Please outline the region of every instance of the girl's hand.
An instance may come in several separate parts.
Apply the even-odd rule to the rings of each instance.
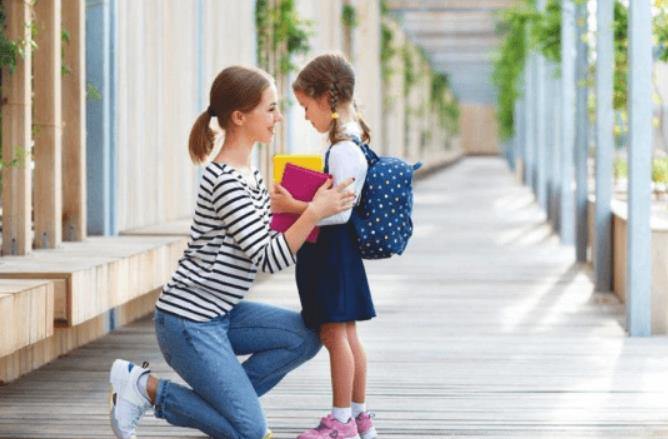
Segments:
[[[272,191],[270,195],[271,201],[271,207],[272,213],[279,213],[292,212],[295,200],[289,192],[279,184],[273,185]]]
[[[335,187],[332,187],[332,180],[330,179],[319,188],[308,208],[320,219],[325,218],[340,212],[350,209],[354,206],[355,198],[354,192],[346,189],[355,181],[352,177],[345,180]]]

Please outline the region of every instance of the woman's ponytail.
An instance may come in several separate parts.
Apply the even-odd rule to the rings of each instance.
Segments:
[[[206,161],[213,148],[215,135],[209,125],[212,118],[208,111],[205,111],[198,117],[193,126],[189,136],[189,153],[192,161],[196,164],[200,164]]]

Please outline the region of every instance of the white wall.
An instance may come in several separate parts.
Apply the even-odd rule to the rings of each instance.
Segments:
[[[255,64],[255,30],[254,1],[204,0],[201,22],[194,1],[168,0],[143,0],[135,2],[118,2],[117,83],[118,217],[119,230],[154,224],[192,215],[195,200],[198,168],[191,164],[187,144],[190,129],[195,119],[207,107],[209,89],[214,77],[223,67],[233,64]],[[203,63],[198,66],[198,51],[201,46]]]

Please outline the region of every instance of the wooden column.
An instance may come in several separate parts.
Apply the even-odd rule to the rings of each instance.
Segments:
[[[612,218],[611,205],[613,178],[614,137],[613,132],[614,121],[613,98],[614,52],[613,44],[614,40],[613,26],[614,10],[614,0],[597,0],[597,54],[596,77],[596,150],[595,173],[596,184],[595,211],[595,235],[593,245],[593,260],[596,290],[601,291],[610,291],[612,287],[612,251],[611,247],[612,233]]]
[[[35,189],[34,193],[35,243],[35,248],[56,248],[61,244],[62,238],[62,121],[61,66],[61,0],[37,1],[34,7],[37,30],[36,43],[38,48],[34,57],[34,78],[35,92],[34,99],[35,159],[34,181]]]
[[[651,0],[634,0],[630,2],[628,27],[629,41],[629,168],[627,248],[628,260],[626,282],[627,328],[630,336],[647,336],[651,334],[651,291],[652,269],[650,220],[651,196],[652,120],[653,103],[652,98],[652,25]]]
[[[63,182],[63,241],[80,241],[86,238],[86,145],[85,138],[86,116],[85,35],[85,6],[83,0],[62,0],[62,18],[63,30],[69,34],[69,41],[63,49],[63,61],[68,71],[62,77],[63,111],[64,122],[62,143],[63,150],[62,168]]]
[[[31,109],[32,88],[31,83],[31,44],[23,44],[23,56],[17,56],[16,67],[13,72],[6,68],[2,72],[2,153],[3,161],[12,165],[2,169],[3,225],[3,243],[2,247],[4,255],[24,255],[30,253],[32,248],[31,214],[32,200],[32,187],[30,165],[32,114]],[[6,18],[6,35],[10,40],[29,42],[31,37],[29,25],[30,19],[30,5],[23,0],[4,0]]]
[[[561,156],[560,207],[560,236],[562,244],[571,245],[574,241],[574,232],[575,224],[573,183],[574,179],[575,103],[575,41],[576,37],[575,26],[575,9],[573,0],[562,0],[561,52],[562,64],[562,99],[561,106],[562,118],[561,122],[562,134]]]

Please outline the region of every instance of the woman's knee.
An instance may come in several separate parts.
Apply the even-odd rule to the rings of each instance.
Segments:
[[[316,356],[320,349],[321,349],[322,345],[319,335],[314,331],[307,329],[303,332],[303,340],[302,344],[304,360],[308,360]]]
[[[238,425],[238,435],[239,439],[263,439],[267,432],[267,428],[265,420],[263,419],[250,420],[249,422],[245,422],[241,425]]]

